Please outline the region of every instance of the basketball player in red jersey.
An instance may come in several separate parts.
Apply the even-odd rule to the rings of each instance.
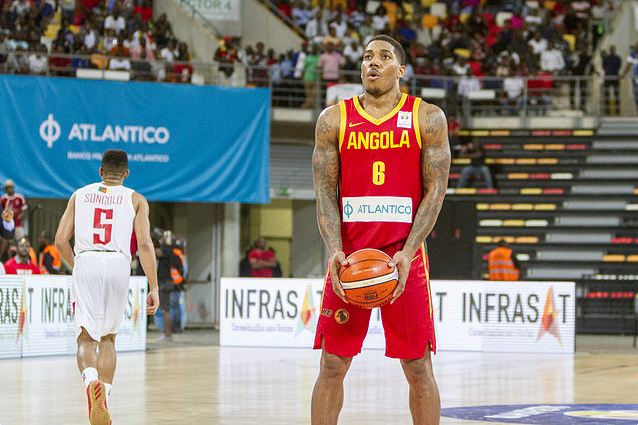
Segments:
[[[313,425],[336,424],[343,402],[343,381],[354,356],[359,353],[368,328],[371,310],[358,308],[346,302],[338,277],[339,268],[347,265],[346,256],[361,248],[376,248],[388,253],[399,273],[399,282],[390,304],[381,307],[386,343],[386,356],[400,359],[409,387],[409,403],[413,424],[439,424],[440,400],[429,353],[436,351],[428,273],[428,263],[424,242],[434,225],[442,204],[447,186],[450,161],[446,116],[439,108],[400,92],[399,82],[405,71],[405,52],[397,41],[381,34],[372,38],[364,51],[361,73],[365,93],[325,109],[316,123],[313,171],[319,229],[330,254],[329,266],[315,339],[315,349],[322,349],[319,375],[313,391],[311,415]]]
[[[149,207],[145,197],[122,185],[125,178],[129,175],[127,153],[121,150],[106,150],[103,155],[99,171],[102,181],[80,188],[71,196],[56,233],[55,244],[61,256],[73,269],[73,285],[72,290],[75,324],[78,348],[77,361],[87,392],[89,404],[89,420],[92,425],[107,425],[111,423],[107,405],[116,365],[115,334],[123,319],[128,292],[131,256],[130,246],[133,229],[137,238],[140,261],[149,283],[150,289],[147,299],[147,314],[154,315],[159,305],[155,250],[150,236]],[[75,249],[71,248],[69,240],[75,233]],[[99,355],[95,352],[99,345]]]

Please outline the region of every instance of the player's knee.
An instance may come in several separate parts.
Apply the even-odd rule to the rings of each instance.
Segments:
[[[431,374],[431,370],[428,363],[422,357],[421,359],[402,359],[401,362],[405,375],[409,383],[414,384],[423,384],[427,382],[430,378]]]
[[[326,378],[331,379],[343,379],[346,374],[352,359],[351,358],[343,357],[325,352],[322,354],[320,366],[321,370],[321,374]]]

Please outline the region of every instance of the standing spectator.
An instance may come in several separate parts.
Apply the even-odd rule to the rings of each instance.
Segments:
[[[310,9],[309,10],[309,5],[304,4],[304,1],[298,0],[293,3],[292,8],[292,18],[298,26],[299,25],[303,30],[312,17],[312,13]]]
[[[40,274],[40,271],[36,264],[33,263],[29,254],[31,247],[29,240],[24,237],[18,239],[16,256],[4,263],[4,267],[7,274],[29,275],[36,274]]]
[[[220,45],[214,55],[214,60],[219,63],[220,79],[220,85],[227,86],[231,85],[231,79],[234,72],[234,64],[238,58],[237,51],[234,45],[234,40],[230,37],[226,37],[220,40]]]
[[[489,280],[496,281],[518,281],[520,277],[520,265],[515,256],[512,250],[508,245],[504,238],[498,242],[498,246],[489,253],[488,260]]]
[[[13,212],[13,217],[15,224],[15,239],[21,239],[25,234],[23,226],[23,220],[25,217],[26,212],[28,208],[25,198],[22,194],[15,192],[15,184],[12,179],[7,179],[4,183],[5,194],[0,197],[0,207],[5,211],[7,203],[9,203]]]
[[[255,248],[249,253],[248,257],[252,271],[252,277],[273,277],[273,271],[277,265],[277,263],[274,252],[269,248],[267,248],[266,240],[262,235],[255,243]]]
[[[314,17],[308,22],[306,26],[305,33],[306,39],[310,42],[316,42],[321,39],[328,34],[328,28],[327,24],[323,19],[323,11],[319,9],[315,13]]]
[[[348,27],[348,25],[346,21],[342,19],[342,14],[338,14],[335,20],[329,24],[329,28],[334,28],[335,30],[335,35],[341,39],[345,37]]]
[[[638,44],[637,42],[633,49],[630,53],[626,60],[626,64],[622,74],[623,79],[627,73],[631,70],[632,81],[634,96],[634,100],[638,108]]]
[[[619,106],[619,82],[618,78],[621,65],[621,58],[616,53],[616,47],[611,44],[608,55],[604,50],[601,51],[602,59],[602,65],[605,73],[604,86],[604,96],[606,108],[606,113],[611,114],[617,110]],[[615,106],[613,109],[611,105],[611,100],[609,92],[610,88],[613,92],[613,97],[615,102]]]
[[[345,60],[344,69],[350,71],[360,70],[359,65],[361,59],[363,55],[363,49],[357,40],[353,40],[345,47],[343,51],[343,55]]]
[[[589,81],[583,77],[589,74],[590,68],[591,55],[587,52],[587,48],[585,44],[581,44],[579,51],[572,54],[569,67],[568,74],[578,79],[570,81],[571,101],[572,109],[579,110],[583,108],[586,103],[589,90]]]
[[[468,68],[466,72],[465,76],[461,77],[458,84],[458,95],[463,98],[467,98],[470,92],[477,91],[481,89],[481,84],[478,78],[474,76],[471,68]]]
[[[175,306],[178,306],[180,293],[178,288],[173,279],[174,269],[183,275],[183,265],[180,258],[176,255],[172,243],[172,232],[167,230],[163,232],[159,240],[159,247],[154,250],[157,258],[157,273],[159,288],[160,306],[160,310],[163,317],[164,329],[164,335],[158,340],[163,341],[172,341],[172,326],[171,305],[175,310]]]
[[[134,16],[138,13],[140,13],[142,18],[145,22],[149,22],[151,20],[153,13],[153,9],[151,0],[142,0],[141,5],[134,6],[132,13]]]
[[[307,54],[304,60],[304,70],[303,79],[305,94],[305,100],[301,107],[306,109],[313,108],[316,102],[317,86],[317,66],[320,56],[318,46],[313,43],[309,54]]]
[[[63,274],[64,270],[62,266],[61,258],[57,249],[53,243],[49,231],[45,230],[40,233],[38,242],[40,253],[39,268],[41,274]]]
[[[335,50],[333,43],[327,43],[325,47],[325,52],[321,55],[317,64],[318,69],[321,69],[322,73],[322,88],[320,95],[325,95],[325,90],[328,86],[328,85],[336,83],[340,81],[340,71],[345,63],[345,60],[341,54]]]
[[[178,52],[177,61],[173,68],[173,72],[175,76],[177,82],[186,83],[190,83],[193,72],[193,68],[190,62],[190,55],[188,51],[188,45],[184,42],[180,42],[178,45]]]
[[[14,239],[15,222],[13,218],[14,214],[13,210],[10,204],[7,203],[6,207],[2,210],[0,222],[1,222],[0,229],[0,265],[7,259],[5,257],[8,245],[10,240]],[[0,271],[4,274],[4,267],[2,267]]]

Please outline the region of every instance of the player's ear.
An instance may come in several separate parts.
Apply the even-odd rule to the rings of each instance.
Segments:
[[[99,174],[102,178],[103,176],[103,169],[101,166],[99,169]]]
[[[130,171],[131,170],[127,169],[123,176],[124,179],[128,177],[130,173]]]
[[[401,65],[398,70],[398,77],[402,79],[405,73],[405,69],[406,69],[405,65]]]

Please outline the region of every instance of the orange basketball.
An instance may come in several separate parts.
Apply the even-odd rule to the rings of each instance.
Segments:
[[[373,308],[382,306],[391,300],[393,292],[398,283],[398,272],[395,267],[389,267],[388,262],[392,261],[388,255],[379,250],[367,248],[356,251],[347,257],[349,264],[341,268],[339,274],[339,279],[344,290],[346,299],[351,303],[362,308]]]

